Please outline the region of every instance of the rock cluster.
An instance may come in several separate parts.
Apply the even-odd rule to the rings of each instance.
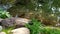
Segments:
[[[21,27],[26,25],[24,24],[27,24],[31,21],[29,19],[23,18],[7,18],[5,19],[0,19],[0,26],[1,24],[0,29],[0,34],[7,34],[4,32],[2,32],[2,28],[5,27],[7,28],[8,27],[16,25],[17,26],[15,27],[20,26],[19,28],[14,28],[16,29],[10,30],[12,31],[8,33],[11,34],[30,34],[30,32],[28,28],[24,27]]]
[[[1,23],[0,24],[3,26],[7,27],[16,26],[20,26],[18,27],[23,26],[27,23],[27,24],[31,21],[29,19],[23,18],[7,18],[5,19],[4,19],[0,21]]]
[[[0,26],[1,24],[0,29],[0,34],[7,34],[4,32],[2,32],[3,25],[5,27],[15,26],[13,25],[20,26],[19,28],[16,28],[10,31],[9,33],[14,34],[30,34],[30,32],[28,28],[22,26],[26,26],[24,25],[27,24],[31,21],[29,19],[23,18],[8,18],[4,19],[0,19]]]

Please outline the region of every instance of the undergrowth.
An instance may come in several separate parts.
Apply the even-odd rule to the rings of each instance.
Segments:
[[[26,27],[30,29],[30,34],[39,34],[40,32],[40,27],[42,26],[41,22],[38,22],[38,20],[33,18],[31,22],[32,24],[33,25],[26,24]]]
[[[60,34],[60,28],[48,26],[42,26],[41,22],[40,22],[36,19],[32,19],[31,23],[33,24],[27,24],[24,26],[30,29],[30,34]],[[3,28],[3,32],[6,32],[6,34],[10,34],[10,31],[13,30],[13,27],[10,28],[4,29]]]
[[[50,27],[44,26],[42,26],[41,22],[37,21],[39,20],[34,19],[33,18],[31,23],[34,23],[32,25],[26,24],[26,27],[30,29],[30,34],[60,34],[60,28],[54,27],[52,27],[48,26]]]

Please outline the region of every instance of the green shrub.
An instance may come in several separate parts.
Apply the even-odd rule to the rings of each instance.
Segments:
[[[15,27],[12,27],[8,28],[1,30],[7,34],[10,34],[11,30],[15,29],[13,28]]]
[[[41,22],[37,21],[39,20],[34,19],[33,18],[31,23],[34,23],[32,25],[26,24],[26,27],[30,29],[30,34],[60,34],[60,28],[54,27],[48,26],[50,27],[44,26],[42,26]]]
[[[4,10],[0,10],[0,18],[6,19],[4,18],[10,18],[12,16],[9,14],[10,13]]]
[[[47,27],[43,27],[42,32],[40,33],[45,34],[60,34],[60,28],[54,27],[49,27],[51,26]]]
[[[26,27],[30,29],[30,34],[39,34],[40,32],[41,22],[37,22],[39,21],[33,18],[31,22],[32,24],[33,25],[26,24]]]

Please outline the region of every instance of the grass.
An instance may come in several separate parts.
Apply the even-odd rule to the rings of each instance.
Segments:
[[[42,34],[60,34],[60,28],[54,27],[49,27],[51,26],[47,27],[43,27],[42,32]]]
[[[26,27],[30,29],[30,34],[60,34],[60,28],[54,27],[47,26],[49,27],[45,26],[42,26],[41,22],[37,21],[39,20],[34,19],[33,18],[31,23],[34,23],[32,25],[26,24]]]
[[[40,23],[42,22],[38,22],[38,20],[33,18],[31,22],[32,24],[33,25],[26,24],[26,27],[30,29],[30,34],[39,34],[40,32],[40,28],[42,24]]]
[[[11,27],[1,30],[7,34],[10,34],[11,30],[15,29],[13,28],[15,27]]]

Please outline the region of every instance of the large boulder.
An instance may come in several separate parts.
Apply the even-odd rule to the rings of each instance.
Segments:
[[[11,34],[30,34],[30,32],[28,28],[22,27],[23,28],[18,28],[11,31]]]

